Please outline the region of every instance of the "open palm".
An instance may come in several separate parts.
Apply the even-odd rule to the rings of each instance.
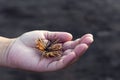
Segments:
[[[7,62],[11,67],[16,68],[27,70],[40,72],[53,71],[61,69],[68,66],[69,65],[74,62],[87,50],[89,46],[93,41],[93,36],[91,34],[87,34],[85,35],[81,38],[77,39],[73,41],[72,40],[72,35],[66,32],[58,32],[42,31],[30,31],[32,32],[28,32],[15,39],[13,43],[12,44],[7,57]],[[59,39],[63,46],[63,50],[64,50],[62,54],[63,54],[59,60],[58,59],[50,58],[45,58],[41,59],[40,51],[39,51],[35,48],[36,44],[35,41],[39,38],[41,38],[47,40],[54,40],[54,38],[55,38]]]

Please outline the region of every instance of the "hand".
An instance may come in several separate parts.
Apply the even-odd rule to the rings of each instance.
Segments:
[[[81,55],[85,52],[93,41],[93,36],[91,34],[87,34],[85,35],[81,38],[77,39],[73,41],[72,40],[72,35],[70,33],[64,32],[58,32],[42,31],[31,31],[33,32],[28,32],[15,39],[13,43],[11,45],[8,50],[9,50],[8,52],[6,61],[9,67],[22,69],[26,70],[39,72],[54,71],[61,69],[68,66],[72,63],[79,59]],[[39,38],[41,38],[47,40],[54,40],[55,37],[61,41],[63,45],[63,50],[65,51],[61,54],[63,54],[59,60],[51,58],[44,58],[40,60],[41,56],[40,55],[40,51],[39,51],[35,48],[36,44],[35,41]]]

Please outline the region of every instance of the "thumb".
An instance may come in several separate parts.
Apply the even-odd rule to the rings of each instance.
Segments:
[[[46,37],[46,39],[51,40],[55,39],[59,39],[61,41],[59,42],[64,42],[72,40],[72,38],[73,38],[71,34],[67,32],[49,32],[48,30]]]

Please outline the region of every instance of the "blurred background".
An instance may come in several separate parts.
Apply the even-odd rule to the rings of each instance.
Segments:
[[[88,33],[92,33],[94,36],[95,41],[85,54],[74,64],[67,68],[63,70],[54,72],[42,73],[30,72],[12,69],[6,68],[0,68],[0,80],[120,80],[120,0],[0,0],[0,35],[3,36],[13,38],[13,37],[17,37],[24,33],[28,31],[37,30],[63,31],[69,32],[74,35],[74,39],[80,37],[85,34]]]

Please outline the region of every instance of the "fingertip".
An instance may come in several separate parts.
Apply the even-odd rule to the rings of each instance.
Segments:
[[[93,35],[91,34],[87,34],[85,35],[81,38],[80,43],[84,43],[88,45],[88,46],[93,43],[94,39],[93,40]]]
[[[87,33],[86,35],[85,33],[85,37],[89,37],[93,38],[93,35],[91,33]]]
[[[94,37],[93,34],[88,33],[87,36],[88,37],[90,42],[92,43],[94,41]]]
[[[85,44],[89,45],[95,40],[91,37],[86,37],[83,42],[83,43],[87,43]]]
[[[71,33],[66,32],[64,33],[68,36],[68,40],[72,40],[73,37]]]
[[[69,41],[73,39],[73,37],[71,33],[65,32],[59,32],[59,33],[61,36],[62,37],[66,40],[64,41]]]

